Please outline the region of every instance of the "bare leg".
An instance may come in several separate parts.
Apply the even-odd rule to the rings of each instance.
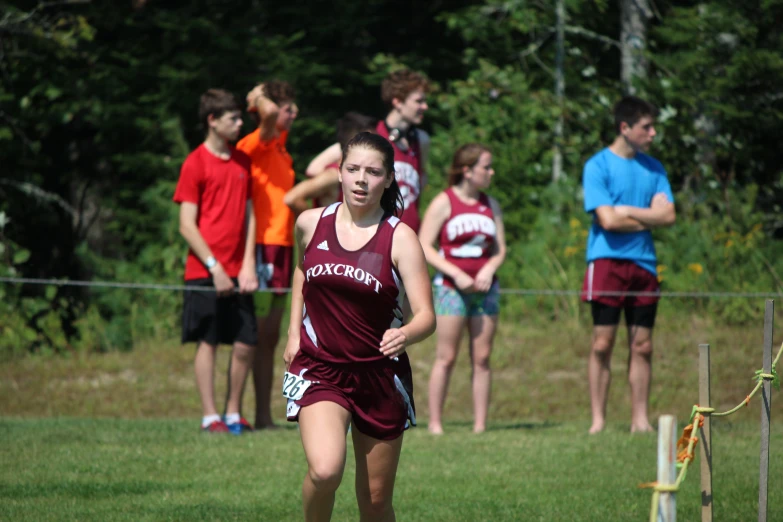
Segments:
[[[302,489],[304,517],[306,522],[330,521],[335,499],[335,493],[340,484],[344,470],[346,455],[346,435],[350,419],[350,413],[342,407],[335,403],[325,401],[301,408],[299,415],[300,434],[308,465],[308,471],[305,476]]]
[[[652,339],[652,332],[650,328],[638,326],[631,326],[628,333],[630,350],[628,379],[631,391],[631,412],[632,416],[631,427],[631,432],[645,432],[654,431],[648,420],[648,405],[651,379]]]
[[[602,431],[605,425],[606,411],[608,392],[611,380],[610,362],[616,335],[617,326],[594,326],[591,350],[588,365],[588,372],[591,401],[592,423],[589,433],[593,434]]]
[[[202,405],[203,414],[204,416],[217,414],[214,397],[214,376],[215,362],[217,346],[209,344],[205,342],[200,342],[197,347],[194,365],[196,382]]]
[[[450,378],[456,359],[461,335],[466,319],[461,316],[437,316],[437,334],[436,355],[429,382],[429,431],[434,434],[443,434],[441,417]]]
[[[241,413],[241,402],[248,373],[252,363],[253,357],[254,347],[246,344],[237,342],[234,345],[231,357],[231,363],[229,369],[229,393],[227,401],[226,413]]]
[[[471,317],[468,324],[470,335],[470,350],[472,365],[472,385],[474,409],[474,433],[485,432],[491,391],[491,383],[490,356],[497,324],[497,316],[489,316],[483,315]]]
[[[396,520],[392,502],[394,485],[403,441],[403,435],[391,441],[386,441],[375,439],[363,434],[354,426],[351,433],[353,439],[356,463],[356,492],[360,515],[360,522],[392,522]]]
[[[274,355],[280,336],[280,325],[284,311],[285,296],[274,296],[269,314],[258,318],[258,337],[259,341],[253,364],[253,379],[256,397],[255,429],[275,428],[271,413],[271,393],[274,376],[274,366],[277,362]]]

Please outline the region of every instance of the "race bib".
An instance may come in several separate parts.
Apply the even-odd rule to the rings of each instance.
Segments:
[[[297,376],[288,372],[285,372],[283,382],[283,396],[290,400],[295,401],[301,399],[304,393],[313,382],[305,379],[301,375]],[[301,373],[302,375],[308,370],[304,369]]]

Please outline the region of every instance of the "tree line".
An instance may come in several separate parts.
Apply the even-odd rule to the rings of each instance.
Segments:
[[[677,194],[679,226],[658,236],[671,287],[780,290],[783,174],[776,143],[783,119],[783,2],[779,0],[670,1],[666,0],[462,0],[349,2],[345,0],[275,3],[253,0],[231,2],[131,0],[119,3],[77,0],[45,1],[0,2],[0,267],[2,275],[178,283],[186,246],[178,237],[172,193],[182,159],[204,136],[197,123],[197,98],[207,87],[223,87],[242,97],[258,81],[276,76],[295,84],[300,112],[288,145],[300,174],[311,157],[334,139],[334,121],[348,110],[381,116],[380,81],[389,70],[403,65],[424,72],[434,84],[426,126],[433,138],[425,203],[445,185],[444,170],[455,147],[467,141],[482,141],[493,148],[496,171],[493,193],[505,209],[511,260],[500,275],[504,286],[537,288],[544,284],[578,288],[580,233],[586,223],[579,198],[581,168],[613,135],[610,106],[624,93],[633,92],[660,106],[659,143],[651,152],[664,163]],[[6,350],[93,345],[98,348],[127,347],[141,336],[162,334],[176,317],[179,296],[0,284],[0,345]],[[556,315],[574,304],[520,304],[521,308],[543,306]],[[733,305],[718,305],[714,312],[736,317]]]

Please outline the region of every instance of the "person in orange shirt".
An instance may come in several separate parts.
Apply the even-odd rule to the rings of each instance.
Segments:
[[[253,364],[253,379],[256,396],[256,413],[254,427],[258,429],[275,427],[271,414],[270,399],[273,378],[274,352],[280,336],[280,326],[286,303],[286,295],[290,286],[293,264],[293,236],[294,214],[284,202],[284,196],[294,185],[295,177],[291,157],[285,148],[289,130],[297,115],[297,108],[294,102],[295,94],[293,87],[285,81],[273,80],[257,86],[247,94],[248,111],[256,116],[258,128],[238,142],[237,149],[250,156],[254,209],[256,220],[256,264],[260,289],[265,291],[256,297],[259,341]]]

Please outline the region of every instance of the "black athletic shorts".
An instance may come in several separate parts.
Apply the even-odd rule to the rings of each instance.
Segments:
[[[182,343],[198,342],[205,342],[212,345],[242,343],[253,346],[257,344],[257,325],[252,294],[241,294],[237,293],[219,298],[215,292],[207,291],[195,291],[185,290],[182,321]],[[185,281],[186,286],[212,287],[213,283],[210,278]],[[238,281],[234,279],[234,284],[238,286]]]
[[[597,326],[614,326],[619,324],[621,314],[624,309],[626,323],[628,327],[633,326],[639,326],[653,329],[657,312],[657,303],[640,306],[635,306],[615,307],[592,301],[591,308],[593,320],[593,324]]]

